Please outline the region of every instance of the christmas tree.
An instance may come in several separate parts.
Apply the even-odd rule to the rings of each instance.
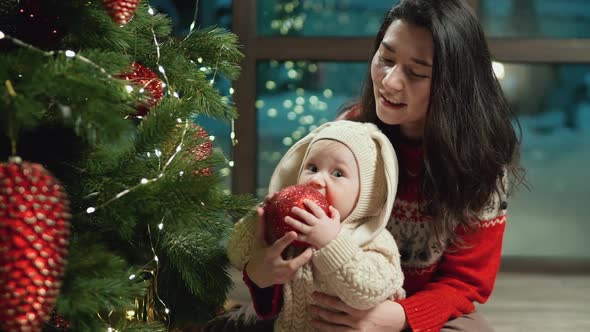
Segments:
[[[219,28],[193,29],[182,39],[171,37],[171,21],[139,0],[7,0],[0,3],[0,131],[0,295],[0,331],[166,331],[202,323],[219,311],[231,286],[224,242],[234,220],[245,213],[254,204],[253,197],[231,195],[223,190],[221,168],[228,164],[227,159],[215,149],[206,129],[194,122],[197,115],[233,122],[237,115],[229,96],[222,96],[213,83],[221,76],[233,81],[238,74],[241,56],[234,35]]]

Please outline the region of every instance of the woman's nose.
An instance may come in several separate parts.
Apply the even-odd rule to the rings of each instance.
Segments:
[[[384,87],[388,90],[393,90],[398,91],[402,90],[404,85],[403,82],[403,73],[400,67],[397,65],[389,69],[383,79],[382,83]]]

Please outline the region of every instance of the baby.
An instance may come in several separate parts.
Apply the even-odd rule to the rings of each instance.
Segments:
[[[387,299],[399,299],[405,296],[398,248],[392,236],[385,228],[391,214],[397,186],[397,161],[394,150],[386,136],[373,124],[344,121],[326,123],[310,133],[289,149],[277,166],[270,180],[269,193],[274,193],[288,186],[296,184],[308,184],[325,196],[330,206],[328,214],[311,201],[304,202],[308,210],[295,207],[292,211],[297,218],[286,217],[285,221],[298,231],[297,240],[307,242],[315,250],[312,259],[298,270],[290,282],[262,289],[257,287],[245,273],[244,278],[250,289],[258,315],[264,318],[278,316],[274,324],[274,331],[313,331],[307,307],[314,303],[311,294],[316,291],[336,296],[352,307],[363,310],[372,308]],[[231,263],[240,270],[244,269],[249,260],[258,222],[264,219],[259,215],[244,218],[235,225],[228,244],[228,255]],[[261,294],[270,288],[274,289],[266,304],[260,304]]]

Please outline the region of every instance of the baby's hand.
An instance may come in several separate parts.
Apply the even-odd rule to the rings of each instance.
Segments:
[[[317,204],[310,200],[305,200],[304,204],[312,213],[300,208],[295,207],[291,210],[293,214],[297,216],[302,222],[289,216],[285,217],[285,222],[292,226],[299,233],[297,239],[309,243],[314,249],[321,249],[337,237],[341,229],[340,216],[338,211],[330,205],[329,209],[330,217]]]

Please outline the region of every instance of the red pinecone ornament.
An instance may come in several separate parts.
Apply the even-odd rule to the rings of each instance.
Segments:
[[[43,322],[48,319],[57,299],[61,285],[61,279],[65,270],[68,243],[70,214],[66,194],[57,180],[46,170],[41,165],[12,159],[9,163],[0,163],[0,328],[6,332],[40,332]]]
[[[163,91],[162,82],[156,73],[155,73],[150,69],[141,65],[141,64],[135,62],[131,64],[132,72],[120,75],[119,77],[131,82],[148,93],[147,98],[144,103],[140,104],[134,116],[143,116],[147,114],[150,108],[158,104],[163,96]]]
[[[265,221],[265,238],[268,244],[271,245],[287,233],[291,231],[297,231],[292,227],[284,222],[285,217],[290,216],[295,219],[299,220],[298,217],[291,213],[291,209],[296,206],[305,210],[312,212],[303,204],[304,200],[308,199],[314,202],[329,215],[329,205],[326,199],[320,192],[308,185],[294,185],[284,188],[275,194],[265,207],[264,215]],[[296,240],[290,244],[298,247],[309,247],[308,243]]]
[[[122,25],[127,24],[131,20],[133,16],[137,6],[141,0],[103,0],[103,4],[111,17],[115,22]]]
[[[209,138],[209,135],[205,129],[195,124],[191,124],[197,131],[194,137],[197,138],[205,139],[205,141],[196,147],[190,150],[195,157],[197,161],[203,160],[209,158],[212,154],[213,145]],[[198,170],[195,170],[195,174],[205,176],[209,176],[213,173],[210,167]]]

